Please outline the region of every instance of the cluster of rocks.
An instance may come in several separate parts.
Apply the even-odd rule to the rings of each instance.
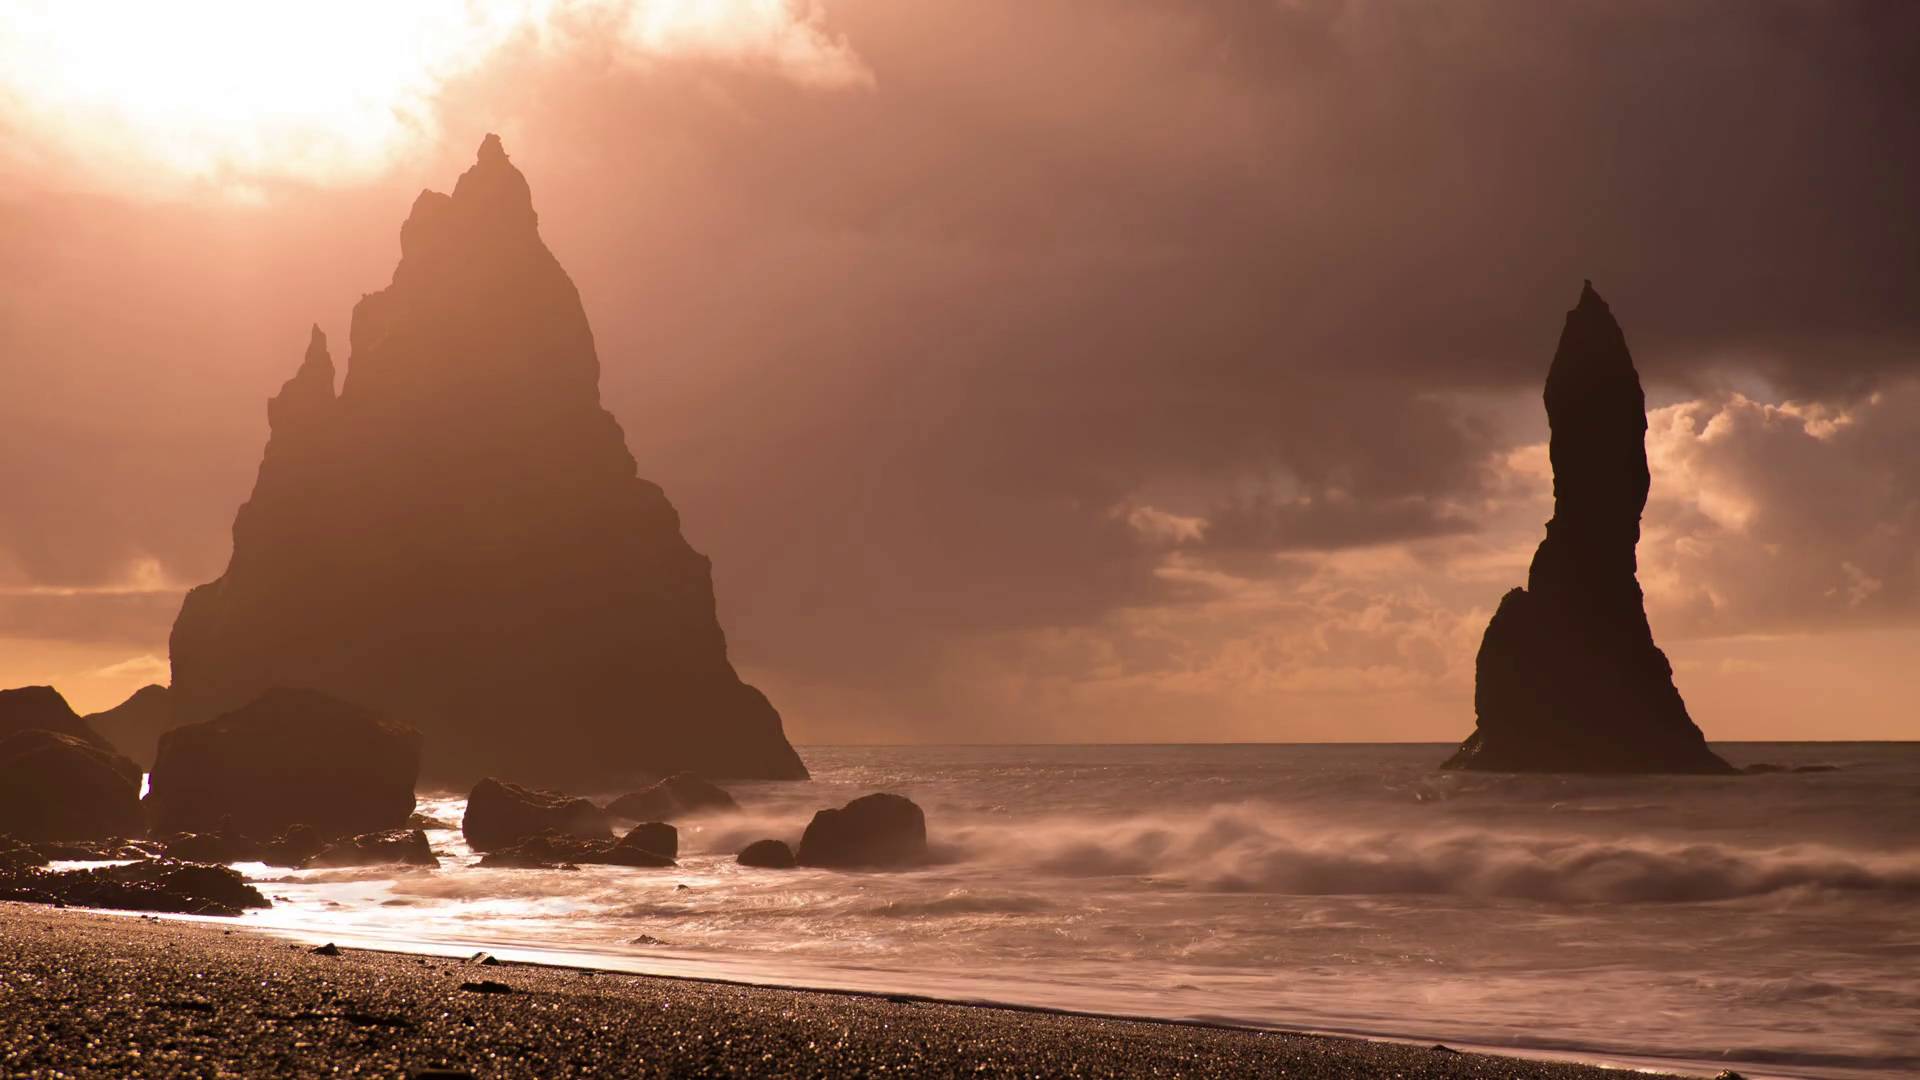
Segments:
[[[786,869],[798,866],[838,869],[878,869],[907,867],[927,862],[929,855],[923,809],[905,797],[889,793],[877,793],[855,799],[844,807],[819,810],[805,829],[797,850],[783,841],[771,838],[754,842],[738,853],[739,864],[757,868]]]
[[[616,837],[614,822],[649,816],[680,818],[699,813],[738,809],[735,800],[721,788],[693,774],[677,774],[601,806],[583,797],[519,785],[494,778],[483,779],[470,793],[462,829],[469,845],[482,855],[480,866],[548,869],[603,864],[643,867],[673,867],[678,855],[678,831],[665,820],[643,820]],[[928,859],[924,812],[909,799],[895,794],[879,793],[857,798],[845,806],[817,811],[803,834],[797,849],[780,839],[763,839],[749,845],[737,855],[741,865],[759,868],[879,868],[912,866]]]
[[[141,798],[141,768],[116,750],[51,687],[0,691],[0,895],[8,899],[206,914],[230,914],[267,903],[225,864],[252,862],[291,867],[438,864],[423,831],[411,825],[420,755],[420,734],[369,710],[310,690],[274,690],[214,720],[174,727],[158,737],[147,797]],[[54,872],[48,862],[125,861],[124,866]]]
[[[161,912],[233,917],[247,910],[269,907],[269,900],[230,867],[161,860],[150,860],[111,866],[57,871],[32,866],[0,870],[0,900],[149,912]]]
[[[675,865],[678,852],[678,831],[670,824],[656,821],[638,824],[616,840],[610,813],[590,800],[487,778],[471,791],[461,828],[471,848],[482,854],[481,867],[558,868],[595,863],[638,867],[666,867]]]
[[[32,686],[0,695],[0,899],[229,915],[267,902],[229,867],[243,862],[294,868],[440,865],[424,829],[447,826],[414,814],[414,789],[421,761],[421,735],[371,710],[312,690],[275,689],[213,720],[171,728],[157,737],[148,794],[141,798],[139,767],[115,750],[51,688]],[[484,867],[565,868],[596,864],[641,868],[673,867],[680,853],[676,820],[739,809],[732,795],[699,775],[682,771],[602,805],[585,798],[487,777],[472,788],[460,828]],[[795,847],[778,838],[754,842],[738,855],[750,867],[884,868],[915,865],[928,859],[924,813],[905,797],[882,793],[816,812]],[[50,862],[126,862],[126,866],[55,871]]]

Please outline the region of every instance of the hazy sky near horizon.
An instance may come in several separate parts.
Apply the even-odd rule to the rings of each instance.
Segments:
[[[794,741],[1458,739],[1472,730],[1472,660],[1491,608],[1524,574],[1551,504],[1539,392],[1564,313],[1590,277],[1620,318],[1650,396],[1654,486],[1639,555],[1651,618],[1695,717],[1711,738],[1920,738],[1920,208],[1920,6],[1836,2],[1033,2],[525,0],[488,7],[336,5],[302,16],[194,17],[107,31],[69,5],[25,6],[0,27],[0,686],[52,682],[89,710],[165,676],[166,636],[184,588],[219,575],[265,439],[265,401],[295,369],[316,321],[343,363],[350,306],[389,280],[407,207],[422,186],[446,191],[491,130],[531,181],[544,237],[581,290],[598,341],[604,398],[713,568],[735,662],[781,708]]]

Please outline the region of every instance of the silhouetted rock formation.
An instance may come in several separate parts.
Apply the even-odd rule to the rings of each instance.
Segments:
[[[32,849],[48,861],[102,861],[143,860],[158,857],[162,847],[151,840],[110,837],[102,840],[54,840],[36,841],[31,844]]]
[[[230,917],[242,914],[245,909],[271,907],[270,903],[238,873],[228,868],[160,861],[58,872],[31,868],[0,872],[0,900],[47,904]]]
[[[423,831],[416,829],[399,829],[362,834],[331,845],[300,864],[310,868],[334,868],[379,865],[400,865],[436,867],[440,864]]]
[[[758,868],[789,869],[796,866],[796,859],[792,848],[785,842],[773,839],[764,839],[750,844],[738,854],[737,860],[741,865]]]
[[[1567,319],[1545,386],[1556,507],[1545,538],[1535,554],[1527,586],[1505,594],[1487,629],[1477,658],[1476,730],[1446,763],[1447,767],[1497,771],[1727,773],[1734,770],[1709,750],[1672,681],[1671,666],[1652,638],[1637,577],[1636,550],[1650,479],[1644,443],[1647,426],[1644,397],[1623,334],[1590,282]]]
[[[242,862],[260,862],[274,866],[298,867],[329,846],[329,839],[311,826],[298,825],[287,828],[277,837],[263,841],[243,834],[228,821],[209,831],[175,833],[158,841],[158,849],[164,857],[187,862],[224,864]]]
[[[905,865],[924,861],[928,855],[924,814],[921,808],[905,797],[881,792],[856,799],[840,809],[825,809],[817,812],[804,833],[796,858],[799,865],[822,867],[873,867]]]
[[[420,759],[420,733],[366,708],[313,690],[274,689],[217,719],[173,729],[162,736],[150,779],[149,814],[156,833],[225,831],[252,836],[272,836],[294,825],[307,825],[328,837],[399,828],[411,817]]]
[[[162,843],[163,857],[185,862],[217,864],[258,861],[286,865],[297,865],[300,860],[286,861],[269,858],[269,844],[233,831],[229,822],[221,827],[201,832],[181,832],[165,837]]]
[[[678,832],[674,825],[655,821],[641,823],[630,830],[619,840],[619,845],[662,855],[670,859],[677,859],[678,853],[677,837]]]
[[[0,737],[35,729],[49,731],[69,736],[110,753],[119,754],[114,746],[76,713],[57,690],[49,686],[29,686],[0,691]]]
[[[18,841],[6,834],[0,834],[0,873],[44,866],[50,861],[49,857],[32,846]]]
[[[140,771],[130,760],[74,735],[32,726],[0,737],[0,831],[20,840],[97,840],[137,834],[144,831],[139,801]]]
[[[682,538],[677,514],[658,486],[639,478],[618,422],[600,405],[596,348],[575,287],[539,237],[528,184],[491,135],[450,196],[423,191],[401,231],[402,258],[387,289],[364,297],[353,312],[351,363],[338,396],[325,339],[316,329],[301,368],[268,407],[272,430],[253,495],[234,521],[234,556],[224,576],[189,593],[172,633],[173,689],[181,719],[202,719],[247,702],[272,685],[312,686],[407,717],[426,733],[429,776],[459,782],[502,771],[546,782],[594,784],[689,769],[713,776],[798,779],[807,775],[766,698],[736,676],[716,616],[708,562]]]
[[[547,831],[486,853],[479,865],[488,868],[562,868],[585,864],[603,864],[647,868],[673,867],[677,856],[677,831],[670,825],[656,822],[641,824],[617,841],[585,839],[553,831]]]
[[[613,835],[607,814],[587,799],[507,783],[490,777],[479,782],[470,793],[461,827],[468,844],[477,852],[509,847],[546,832],[595,841],[610,841]]]
[[[123,754],[146,769],[154,762],[160,735],[177,725],[168,688],[155,684],[143,687],[113,709],[87,715],[84,721]]]
[[[694,774],[683,772],[668,777],[641,791],[621,796],[607,805],[606,810],[611,815],[637,821],[671,821],[694,813],[738,809],[738,804],[725,790]]]

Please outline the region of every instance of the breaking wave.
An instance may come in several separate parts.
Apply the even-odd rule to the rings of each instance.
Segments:
[[[1186,817],[1113,821],[1057,819],[1020,826],[962,826],[946,838],[967,861],[1021,861],[1046,872],[1072,877],[1133,876],[1168,879],[1207,890],[1316,895],[1420,894],[1567,902],[1693,902],[1731,900],[1805,888],[1902,895],[1920,894],[1920,854],[1881,855],[1810,844],[1761,849],[1706,842],[1668,843],[1645,839],[1608,840],[1463,828],[1395,831],[1299,824],[1270,809],[1242,804]]]

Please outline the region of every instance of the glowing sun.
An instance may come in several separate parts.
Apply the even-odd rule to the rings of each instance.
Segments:
[[[404,153],[438,135],[438,100],[448,81],[474,72],[505,48],[526,47],[547,55],[590,44],[629,64],[678,56],[762,64],[800,81],[827,84],[864,82],[868,75],[843,42],[828,36],[814,7],[782,0],[344,0],[312,5],[263,0],[126,0],[13,0],[0,24],[0,165],[30,181],[57,172],[84,185],[133,169],[145,185],[206,185],[235,191],[271,181],[350,182],[382,173]]]

